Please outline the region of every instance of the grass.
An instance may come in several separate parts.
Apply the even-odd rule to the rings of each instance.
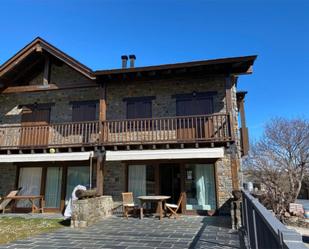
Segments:
[[[39,234],[53,231],[64,226],[61,223],[62,220],[56,219],[46,219],[36,218],[28,219],[17,217],[11,218],[13,217],[2,217],[0,220],[0,244],[8,243],[8,242],[16,240],[23,239]]]

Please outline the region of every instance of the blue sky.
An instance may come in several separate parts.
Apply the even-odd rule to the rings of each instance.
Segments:
[[[243,76],[239,79],[239,89],[249,91],[246,101],[247,121],[251,138],[255,139],[260,136],[264,125],[269,119],[276,116],[309,118],[309,86],[308,82],[309,60],[309,0],[206,0],[202,1],[168,0],[121,1],[115,0],[68,0],[64,1],[50,0],[3,0],[1,6],[0,65],[34,38],[40,36],[67,53],[93,69],[120,68],[120,55],[134,53],[137,57],[136,65],[141,66],[225,57],[257,54],[258,58],[255,64],[253,75]]]

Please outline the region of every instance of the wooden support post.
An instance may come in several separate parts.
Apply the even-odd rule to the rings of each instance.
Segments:
[[[229,113],[231,112],[232,108],[232,90],[231,92],[232,85],[231,76],[227,76],[226,79],[225,84],[226,100],[226,112]]]
[[[238,165],[238,161],[235,159],[231,159],[231,168],[232,184],[233,190],[239,190],[239,183],[238,172],[239,168]]]
[[[231,74],[226,77],[225,85],[226,99],[226,112],[229,116],[230,117],[229,122],[230,120],[230,125],[231,137],[233,141],[235,137],[234,122],[234,118],[232,110],[233,106],[232,99],[232,89],[233,83]]]
[[[99,117],[100,125],[99,123],[100,133],[100,143],[102,144],[104,140],[105,132],[103,123],[106,119],[106,84],[104,84],[100,87],[99,92],[99,99],[100,97],[99,106]]]
[[[43,85],[46,86],[49,84],[50,72],[50,60],[48,56],[46,54],[45,57],[45,63],[44,67],[43,80]]]
[[[102,155],[100,155],[97,157],[96,172],[96,186],[98,195],[103,195],[103,191],[104,177],[104,159]]]

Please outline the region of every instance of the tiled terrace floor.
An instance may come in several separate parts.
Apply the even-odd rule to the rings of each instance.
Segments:
[[[56,232],[40,235],[24,240],[15,241],[10,244],[0,245],[0,248],[43,248],[48,249],[63,248],[102,248],[135,249],[192,248],[220,248],[224,249],[239,248],[239,242],[238,233],[230,229],[229,217],[210,217],[188,216],[183,216],[177,220],[165,218],[161,221],[154,218],[146,218],[142,220],[134,218],[125,219],[118,217],[107,218],[85,229],[78,229],[66,228],[58,230]]]

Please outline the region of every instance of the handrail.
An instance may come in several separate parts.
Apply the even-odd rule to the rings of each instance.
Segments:
[[[307,248],[302,241],[302,236],[298,233],[294,231],[289,229],[283,224],[268,210],[255,198],[247,191],[242,190],[242,194],[243,198],[242,205],[242,222],[248,241],[250,248],[254,249],[263,248],[280,248],[289,249],[296,248],[303,249]]]
[[[233,141],[233,134],[231,128],[231,115],[224,113],[215,113],[217,114],[151,118],[114,120],[96,121],[74,122],[43,124],[24,124],[0,125],[0,149],[11,148],[52,147],[59,147],[69,145],[79,146],[86,145],[94,145],[98,146],[105,145],[122,145],[168,143],[223,142]]]

